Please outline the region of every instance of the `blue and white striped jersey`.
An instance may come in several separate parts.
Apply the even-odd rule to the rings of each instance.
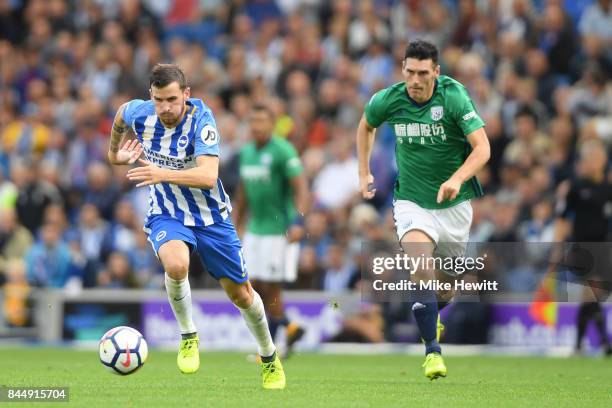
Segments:
[[[146,101],[137,99],[127,103],[123,112],[123,120],[132,127],[142,145],[145,157],[150,162],[160,167],[177,170],[188,169],[196,166],[196,157],[202,155],[219,155],[219,135],[212,112],[200,99],[191,98],[187,101],[188,109],[181,122],[174,128],[166,128],[155,113],[154,103],[150,100]],[[150,186],[148,219],[155,215],[165,215],[177,219],[187,226],[207,226],[227,219],[231,210],[230,200],[224,190],[220,178],[212,190],[193,188],[167,183],[160,183]]]

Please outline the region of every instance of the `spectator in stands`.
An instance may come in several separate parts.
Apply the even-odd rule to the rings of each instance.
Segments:
[[[25,262],[21,259],[11,259],[6,264],[6,272],[5,270],[6,282],[4,284],[1,297],[3,301],[2,306],[5,321],[11,326],[25,326],[29,324],[32,319],[30,312],[31,299],[30,301],[31,288],[26,277],[26,267]]]
[[[78,112],[74,115],[78,117],[75,137],[69,144],[66,156],[67,161],[66,166],[68,170],[68,177],[73,187],[84,188],[88,185],[88,167],[93,163],[105,160],[106,148],[106,141],[100,131],[96,122],[95,117],[79,117],[87,112],[76,111]]]
[[[139,287],[150,289],[159,289],[164,287],[164,272],[155,254],[151,251],[151,247],[146,235],[141,231],[135,231],[135,247],[127,252],[123,252],[127,255],[129,261],[133,268],[134,274]]]
[[[612,115],[612,86],[609,85],[607,75],[597,63],[593,63],[585,68],[583,75],[570,97],[568,109],[572,114],[578,126],[583,127],[592,119],[597,118],[601,118]],[[612,133],[606,133],[599,136],[605,139],[612,137]]]
[[[104,259],[110,252],[117,251],[128,253],[135,249],[137,244],[137,235],[142,233],[137,227],[139,220],[130,201],[122,200],[115,204],[115,212],[111,223],[106,229],[101,248],[101,255]]]
[[[114,212],[114,208],[119,199],[120,194],[118,184],[113,180],[111,171],[108,165],[101,162],[93,162],[87,168],[87,184],[83,192],[83,199],[85,203],[91,203],[97,207],[101,216],[108,221],[112,220]]]
[[[32,285],[40,287],[59,288],[63,288],[71,278],[81,279],[81,271],[73,264],[70,250],[67,244],[62,240],[59,228],[53,224],[44,224],[41,229],[40,237],[26,255],[27,272],[28,280]]]
[[[17,189],[14,183],[8,178],[4,176],[4,170],[0,170],[0,209],[14,209],[16,204],[18,193]]]
[[[534,111],[529,106],[522,106],[517,112],[515,116],[515,127],[516,135],[514,139],[506,148],[504,154],[504,161],[514,163],[523,168],[528,168],[537,163],[549,154],[551,149],[551,145],[549,137],[538,131],[538,119]]]
[[[0,209],[0,273],[5,270],[7,262],[14,259],[23,259],[31,247],[33,239],[32,235],[28,229],[19,224],[15,210],[11,208]]]
[[[328,218],[326,213],[321,210],[313,210],[307,216],[305,222],[306,240],[305,244],[313,248],[314,249],[316,258],[318,262],[322,262],[327,252],[327,248],[333,241],[328,229]]]
[[[298,277],[296,281],[291,287],[295,289],[312,290],[318,290],[322,289],[322,282],[324,271],[320,263],[317,258],[316,250],[311,245],[306,245],[301,248],[300,253],[300,257],[298,265]]]
[[[563,75],[570,75],[570,61],[576,50],[576,42],[571,20],[559,3],[552,2],[547,4],[544,10],[544,27],[540,34],[539,43],[539,48],[547,55],[551,72]]]
[[[604,41],[604,49],[607,49],[608,54],[612,53],[610,49],[612,45],[612,15],[611,11],[612,7],[612,2],[609,0],[595,0],[591,5],[586,8],[580,20],[578,28],[581,35],[595,35]]]
[[[51,184],[37,177],[37,166],[33,163],[28,163],[14,158],[12,162],[11,175],[12,179],[19,191],[16,206],[18,217],[22,225],[29,229],[32,234],[36,234],[42,223],[45,209],[50,205],[55,204],[61,204],[63,200],[57,186]]]
[[[343,207],[351,202],[355,198],[359,191],[358,181],[354,175],[357,174],[357,160],[353,153],[353,146],[352,142],[349,138],[347,130],[341,129],[334,130],[335,139],[332,143],[332,159],[323,168],[314,181],[313,190],[317,202],[325,208],[332,209]]]
[[[124,254],[120,252],[113,252],[110,255],[106,264],[106,268],[100,271],[98,275],[98,286],[109,288],[134,288],[138,287],[138,284],[128,257]]]
[[[345,260],[344,250],[339,244],[333,244],[328,247],[326,259],[326,268],[323,280],[323,290],[330,293],[339,293],[349,291],[351,281],[356,273],[355,269]]]

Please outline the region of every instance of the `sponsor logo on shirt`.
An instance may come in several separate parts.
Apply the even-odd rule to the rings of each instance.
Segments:
[[[395,134],[398,138],[398,142],[402,145],[405,141],[404,138],[407,138],[407,143],[434,144],[446,141],[447,137],[445,133],[444,126],[440,123],[427,124],[419,123],[411,123],[403,124],[399,123],[394,125]],[[418,138],[414,140],[413,138]]]
[[[150,162],[159,166],[163,168],[176,169],[181,169],[188,168],[193,166],[194,158],[193,154],[182,159],[177,157],[169,156],[164,155],[147,148],[143,148],[146,159]]]
[[[218,136],[217,131],[212,125],[208,124],[201,129],[200,135],[201,139],[205,145],[210,146],[217,144],[218,140]]]
[[[244,179],[250,181],[270,181],[271,172],[269,167],[265,166],[257,165],[242,165],[240,168],[240,176]]]

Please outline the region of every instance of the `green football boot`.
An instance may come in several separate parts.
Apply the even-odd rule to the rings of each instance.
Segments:
[[[273,361],[269,362],[264,362],[263,359],[261,365],[262,369],[263,389],[284,389],[286,385],[286,380],[284,372],[283,367],[277,353],[275,353],[275,357]]]
[[[425,363],[423,364],[425,376],[431,380],[434,380],[440,377],[446,377],[447,373],[447,369],[445,365],[441,355],[439,353],[433,352],[426,355]]]
[[[195,337],[181,340],[180,346],[177,358],[177,364],[181,372],[185,374],[189,374],[194,373],[198,370],[200,365],[199,350],[199,337],[196,335]]]

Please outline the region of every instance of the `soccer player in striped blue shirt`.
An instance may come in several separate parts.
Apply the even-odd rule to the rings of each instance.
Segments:
[[[240,241],[229,216],[231,209],[230,201],[218,176],[219,135],[212,112],[200,99],[191,98],[184,74],[178,66],[171,64],[158,64],[153,68],[150,78],[150,100],[133,100],[121,106],[114,119],[108,155],[109,161],[116,165],[130,165],[138,162],[141,166],[129,169],[127,176],[137,187],[149,187],[149,208],[144,228],[153,247],[165,270],[165,283],[169,300],[182,334],[177,361],[180,371],[184,373],[195,373],[199,367],[199,340],[192,316],[192,305],[188,275],[190,252],[197,251],[210,274],[218,280],[230,299],[238,308],[259,345],[258,351],[262,359],[263,388],[285,388],[285,375],[270,334],[261,298],[250,285],[245,267]],[[131,141],[126,138],[130,127],[137,137]]]

